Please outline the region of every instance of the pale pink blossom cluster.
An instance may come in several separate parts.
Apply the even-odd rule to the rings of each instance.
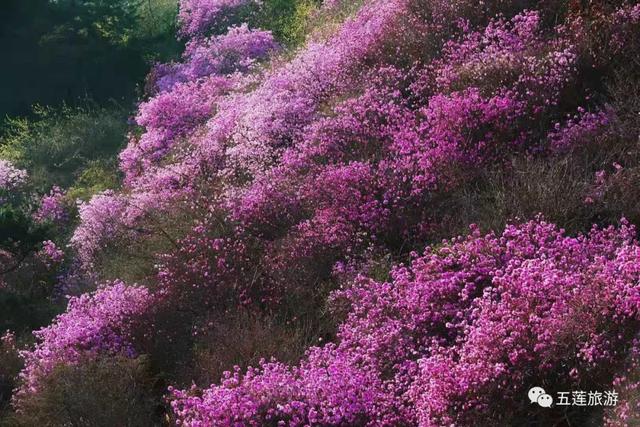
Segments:
[[[50,240],[42,242],[42,247],[39,253],[40,257],[48,268],[61,264],[65,258],[65,254],[63,250],[58,247],[55,243]]]
[[[54,186],[50,191],[50,193],[42,197],[39,208],[34,215],[34,219],[39,222],[49,222],[59,226],[65,223],[69,220],[69,213],[66,204],[66,194],[60,187]]]
[[[6,160],[0,159],[0,190],[14,190],[22,185],[26,182],[28,175],[26,171],[21,169],[16,168],[12,163]]]
[[[229,15],[239,8],[256,3],[256,0],[180,0],[179,22],[181,34],[186,37],[200,36],[206,34],[212,26],[228,23]]]

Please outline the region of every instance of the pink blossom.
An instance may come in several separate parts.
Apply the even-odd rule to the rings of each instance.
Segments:
[[[181,34],[184,36],[195,36],[205,34],[213,24],[224,22],[228,14],[241,7],[254,3],[254,0],[180,0],[179,22],[181,27]]]
[[[54,185],[49,194],[42,197],[39,208],[34,215],[34,219],[39,222],[51,222],[60,225],[68,220],[68,213],[65,204],[65,192],[60,188]]]
[[[48,267],[50,268],[54,265],[61,264],[64,260],[65,256],[64,251],[58,248],[58,246],[53,242],[49,240],[42,243],[42,248],[40,252],[40,256]]]
[[[299,366],[289,367],[279,363],[266,363],[243,374],[237,370],[200,395],[192,392],[172,390],[172,406],[179,421],[185,425],[228,424],[259,425],[282,422],[292,425],[322,424],[327,425],[440,425],[481,423],[492,424],[508,411],[515,411],[531,383],[585,390],[602,384],[600,379],[610,379],[637,343],[626,339],[637,334],[636,326],[640,315],[640,247],[634,239],[635,230],[623,220],[620,228],[593,229],[587,236],[570,237],[551,224],[538,220],[523,224],[508,226],[501,235],[482,235],[477,231],[427,250],[408,267],[398,266],[392,272],[392,281],[383,284],[363,277],[333,295],[334,300],[347,300],[351,310],[339,330],[339,343],[311,349]]]
[[[13,190],[22,185],[26,182],[28,176],[26,171],[17,168],[13,166],[13,164],[8,161],[0,159],[0,189],[5,190]]]
[[[94,357],[100,354],[121,354],[131,357],[136,353],[132,343],[131,327],[133,320],[146,309],[150,297],[147,288],[126,286],[123,282],[116,282],[108,286],[103,287],[94,293],[72,298],[69,301],[67,311],[56,318],[51,325],[34,333],[38,341],[33,349],[21,352],[21,356],[25,361],[25,369],[20,373],[21,385],[14,397],[14,403],[19,410],[20,400],[38,391],[40,381],[59,364],[75,364],[88,357]]]

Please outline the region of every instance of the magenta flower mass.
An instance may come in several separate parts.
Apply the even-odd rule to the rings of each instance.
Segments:
[[[226,18],[237,9],[250,4],[255,0],[189,0],[180,2],[180,6],[179,21],[181,25],[181,33],[186,37],[196,37],[205,33],[214,25],[221,21],[223,25]]]
[[[597,386],[602,379],[623,376],[624,355],[639,343],[635,326],[640,318],[640,247],[634,239],[635,229],[624,224],[620,229],[595,229],[587,236],[569,237],[552,225],[539,220],[507,228],[502,235],[481,236],[476,228],[470,235],[445,242],[436,249],[429,248],[408,267],[394,268],[391,282],[380,283],[360,276],[352,286],[337,291],[333,298],[347,300],[351,310],[346,320],[339,328],[339,343],[311,349],[298,368],[263,362],[260,368],[228,375],[220,385],[205,390],[202,396],[172,389],[173,405],[183,425],[263,425],[283,423],[290,425],[493,425],[509,421],[527,406],[517,398],[533,384],[573,386],[577,391]],[[624,387],[637,387],[637,382]]]
[[[19,414],[64,380],[64,368],[94,367],[107,361],[148,365],[154,422],[185,426],[364,426],[635,425],[640,419],[640,244],[638,240],[640,157],[638,148],[640,79],[640,6],[635,2],[369,0],[363,1],[291,1],[290,15],[273,18],[274,0],[180,0],[177,21],[184,53],[174,61],[153,65],[118,160],[120,183],[77,201],[77,217],[68,202],[76,192],[55,187],[37,201],[31,218],[41,227],[73,222],[64,252],[59,241],[39,236],[36,253],[48,267],[59,266],[63,280],[82,288],[50,325],[35,331],[35,344],[20,352],[24,364],[12,403]],[[608,404],[561,404],[557,392],[610,392]],[[0,159],[0,191],[13,191],[26,181],[27,173]],[[527,397],[531,388],[540,386],[551,397],[546,406]]]
[[[55,186],[51,190],[49,194],[42,197],[40,204],[40,206],[36,212],[34,217],[36,221],[43,222],[63,223],[68,220],[68,213],[65,204],[65,195],[60,187]]]
[[[25,361],[25,367],[21,374],[23,384],[15,394],[16,404],[19,408],[21,398],[26,395],[37,393],[40,381],[59,364],[68,364],[79,363],[87,358],[96,357],[99,353],[122,354],[131,357],[136,353],[131,343],[131,324],[146,308],[149,296],[146,288],[130,287],[120,282],[102,288],[92,295],[87,294],[70,300],[66,313],[62,314],[48,327],[35,333],[40,342],[35,348],[22,354]]]

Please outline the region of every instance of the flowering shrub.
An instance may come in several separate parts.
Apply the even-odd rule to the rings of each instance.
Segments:
[[[335,352],[332,346],[322,349],[313,349],[308,356],[308,360],[298,368],[291,368],[276,362],[263,362],[259,369],[249,369],[246,374],[228,372],[222,380],[222,385],[205,391],[199,398],[186,391],[170,389],[174,398],[172,405],[180,424],[191,425],[232,425],[237,422],[246,425],[257,426],[271,423],[275,424],[284,422],[290,425],[314,424],[319,425],[359,425],[366,421],[368,413],[384,416],[380,406],[384,405],[384,393],[380,392],[381,384],[375,375],[355,368],[352,361]]]
[[[15,189],[26,182],[27,176],[27,172],[23,170],[15,168],[10,162],[0,159],[0,189],[7,191]]]
[[[89,265],[95,253],[103,247],[106,238],[113,238],[114,235],[122,233],[121,224],[121,217],[124,213],[126,208],[126,201],[121,197],[115,194],[111,191],[107,191],[93,197],[89,203],[81,203],[79,207],[79,215],[81,224],[75,231],[71,239],[71,243],[76,247],[80,261]]]
[[[50,268],[54,265],[62,263],[64,260],[65,255],[63,251],[57,247],[55,243],[49,240],[42,242],[42,248],[40,252],[41,257],[46,266]]]
[[[246,24],[242,26],[230,28],[226,34],[202,40],[193,40],[188,44],[180,64],[158,66],[154,72],[155,85],[160,92],[148,101],[140,105],[136,123],[145,128],[145,133],[139,138],[134,138],[120,156],[122,167],[129,181],[163,158],[178,140],[188,135],[211,116],[217,102],[238,85],[239,75],[248,72],[256,61],[265,58],[278,47],[269,32],[249,30]]]
[[[606,112],[588,113],[584,109],[580,108],[575,116],[570,118],[564,126],[557,122],[555,129],[549,134],[549,140],[554,150],[560,151],[569,149],[575,147],[579,147],[581,141],[588,140],[596,134],[604,129],[609,122],[609,118]]]
[[[65,205],[65,192],[59,187],[55,186],[51,189],[49,194],[42,197],[39,208],[34,215],[34,220],[41,222],[49,222],[60,225],[64,223],[70,218]]]
[[[298,368],[267,362],[259,368],[227,375],[220,384],[204,391],[201,397],[189,391],[173,391],[173,405],[178,420],[186,425],[241,423],[251,425],[282,422],[292,425],[320,424],[325,425],[361,424],[372,425],[465,425],[480,422],[492,424],[516,419],[528,413],[526,391],[532,384],[588,389],[611,379],[622,369],[628,352],[635,348],[640,314],[640,295],[637,285],[640,278],[640,247],[634,239],[636,231],[624,222],[620,228],[594,229],[587,236],[570,237],[554,226],[539,220],[507,228],[502,235],[481,236],[479,231],[429,249],[409,266],[394,268],[391,282],[381,283],[362,278],[333,295],[336,300],[346,299],[351,309],[345,322],[339,327],[339,344],[312,349]]]
[[[22,353],[25,363],[25,368],[20,375],[21,385],[15,396],[15,403],[19,408],[21,400],[38,391],[40,381],[53,371],[56,366],[73,364],[92,356],[103,354],[120,355],[131,357],[135,355],[132,340],[132,323],[146,308],[151,299],[147,289],[140,287],[130,287],[120,281],[101,288],[93,294],[87,294],[70,299],[67,311],[55,319],[53,324],[35,333],[38,342],[34,349]]]
[[[120,155],[122,167],[127,175],[127,180],[131,181],[144,170],[163,158],[177,141],[186,136],[199,125],[203,124],[213,108],[216,100],[232,87],[232,81],[223,77],[212,76],[199,81],[179,83],[169,92],[164,92],[140,106],[140,112],[137,118],[137,123],[147,127],[146,132],[139,138],[133,137],[130,141],[129,145]]]
[[[229,28],[226,34],[215,36],[202,40],[198,39],[192,40],[187,44],[183,57],[183,62],[172,66],[160,64],[154,73],[158,90],[163,91],[170,89],[177,81],[194,81],[200,78],[215,75],[225,76],[237,72],[246,72],[259,60],[266,58],[271,52],[276,50],[278,46],[270,32],[250,29],[246,23],[239,26]]]
[[[230,302],[236,304],[249,301],[255,293],[266,299],[269,294],[269,290],[255,268],[253,276],[247,277],[251,264],[246,241],[209,235],[206,224],[198,224],[180,243],[180,250],[161,256],[158,271],[158,286],[165,295],[169,303],[189,307],[194,298],[200,299],[202,307],[215,306],[224,306]]]
[[[255,0],[186,0],[180,2],[179,22],[182,36],[198,36],[207,32],[211,26],[221,21],[224,23],[226,18],[236,9],[251,4]]]

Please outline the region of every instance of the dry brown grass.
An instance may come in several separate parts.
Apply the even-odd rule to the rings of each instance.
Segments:
[[[285,363],[297,363],[311,344],[318,344],[318,332],[317,327],[303,320],[282,321],[277,318],[241,311],[218,316],[207,323],[201,336],[197,337],[193,352],[193,364],[190,368],[191,372],[186,373],[185,379],[194,380],[197,384],[205,386],[218,382],[225,371],[232,371],[235,365],[244,368],[259,365],[261,359],[269,360],[273,358]]]
[[[17,427],[48,426],[101,427],[145,427],[160,425],[160,415],[159,400],[154,391],[154,382],[149,374],[146,359],[109,358],[95,361],[87,361],[79,365],[58,367],[44,382],[41,391],[21,402],[22,411],[9,417],[5,422],[7,426]]]

